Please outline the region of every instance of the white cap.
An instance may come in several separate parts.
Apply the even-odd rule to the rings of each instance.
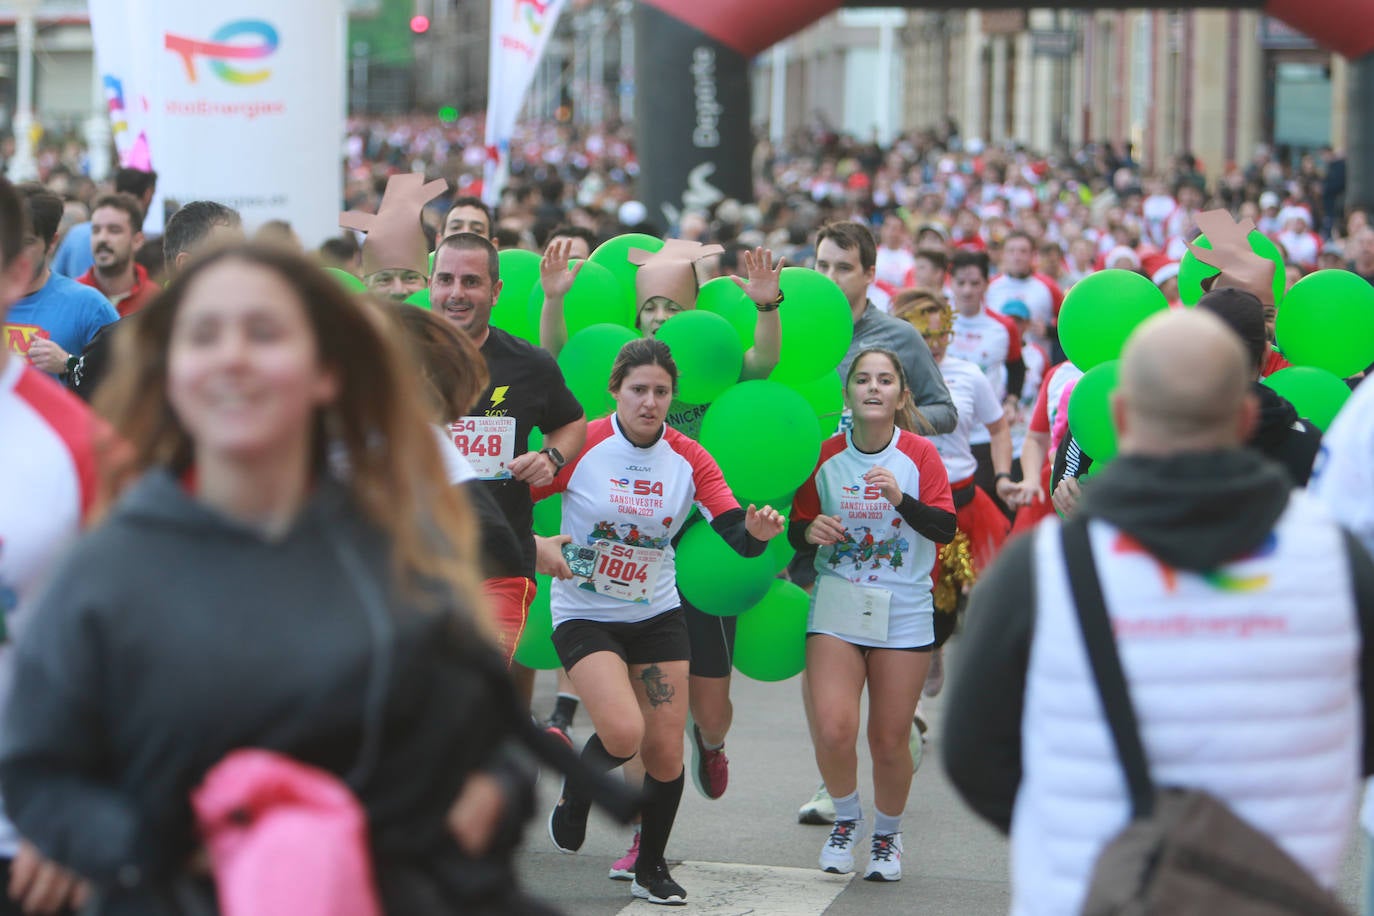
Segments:
[[[648,213],[644,204],[636,200],[631,200],[622,204],[619,208],[617,216],[619,222],[624,226],[630,227],[639,225],[646,220]]]
[[[1259,206],[1263,209],[1275,208],[1279,206],[1280,199],[1277,193],[1273,191],[1265,191],[1260,195],[1259,202]]]

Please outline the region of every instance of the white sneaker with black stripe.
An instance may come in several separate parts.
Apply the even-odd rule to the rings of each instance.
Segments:
[[[901,832],[887,834],[874,834],[871,839],[870,860],[865,880],[879,882],[893,882],[901,880],[901,859],[902,853]]]

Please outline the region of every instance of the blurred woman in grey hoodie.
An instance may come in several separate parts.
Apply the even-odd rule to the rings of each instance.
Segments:
[[[188,883],[208,899],[206,877],[191,865],[200,848],[189,796],[210,769],[237,748],[266,748],[344,779],[365,810],[378,897],[386,913],[546,912],[517,892],[508,854],[529,786],[497,761],[516,704],[477,608],[476,542],[470,510],[448,483],[417,380],[397,342],[328,276],[295,255],[249,246],[214,252],[180,275],[117,343],[116,364],[99,404],[122,440],[106,469],[111,511],[59,568],[15,657],[15,689],[0,750],[0,777],[12,818],[41,851],[91,882],[97,913],[182,913]]]

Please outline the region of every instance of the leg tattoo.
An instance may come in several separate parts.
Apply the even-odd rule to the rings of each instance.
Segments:
[[[656,708],[663,704],[671,702],[675,694],[675,688],[670,684],[666,682],[666,678],[660,667],[656,665],[651,665],[642,672],[640,677],[644,684],[647,697],[652,707]]]

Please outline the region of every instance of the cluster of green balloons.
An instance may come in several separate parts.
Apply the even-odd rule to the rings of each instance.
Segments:
[[[843,407],[843,386],[836,370],[852,341],[853,322],[845,295],[831,280],[812,270],[788,267],[781,272],[781,356],[769,378],[741,381],[746,353],[754,344],[758,310],[733,278],[718,278],[701,286],[695,309],[682,312],[663,324],[656,335],[669,346],[679,370],[678,403],[708,406],[701,420],[699,441],[715,459],[741,505],[769,505],[786,514],[793,494],[814,470],[823,438],[836,432]],[[769,681],[795,676],[804,666],[804,637],[809,599],[801,589],[775,578],[793,555],[784,535],[775,539],[760,558],[742,559],[705,523],[690,524],[676,550],[677,581],[686,599],[709,614],[740,616],[735,665],[748,676]],[[659,249],[662,241],[626,234],[601,244],[582,267],[564,304],[570,336],[558,360],[567,382],[592,419],[615,409],[607,388],[611,365],[623,344],[637,337],[633,293],[636,267],[626,258],[630,248]],[[525,304],[523,311],[494,309],[493,325],[536,341],[542,297],[536,261],[516,256],[511,276],[503,259],[503,299],[509,294]],[[516,657],[535,669],[559,667],[549,639],[548,583],[543,579]],[[559,508],[548,500],[536,507],[536,532],[549,536],[559,532]],[[574,294],[587,277],[588,300],[575,304]],[[512,274],[525,270],[512,288]]]

